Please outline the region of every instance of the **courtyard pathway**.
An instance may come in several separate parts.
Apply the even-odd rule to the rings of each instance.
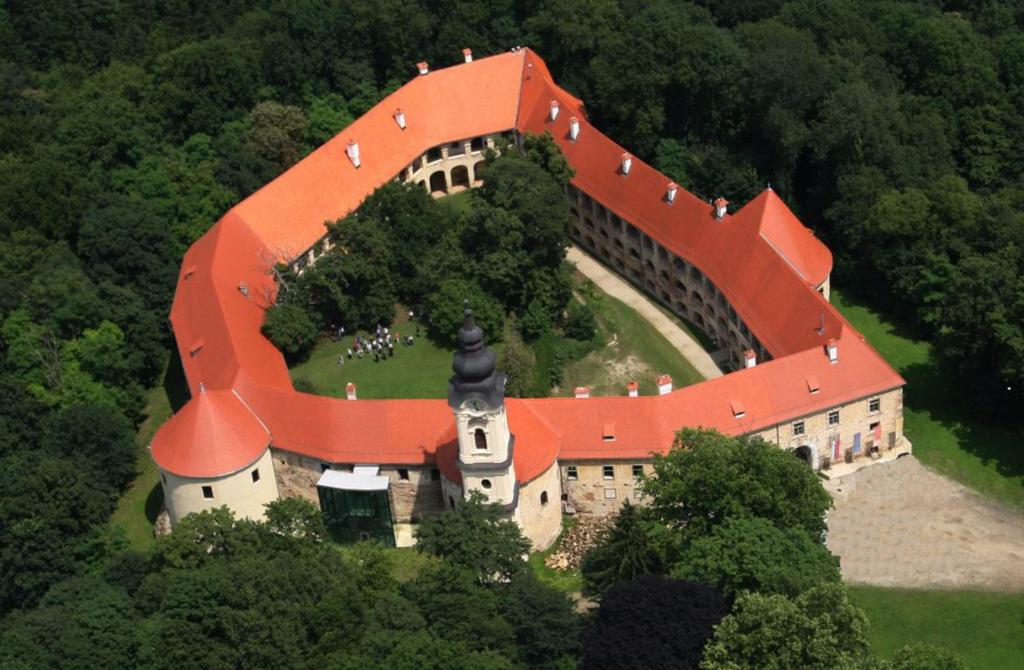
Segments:
[[[568,260],[576,265],[578,271],[596,284],[600,289],[631,307],[645,319],[673,345],[694,367],[706,379],[721,377],[722,373],[709,354],[681,327],[656,307],[642,293],[575,246],[570,246],[568,252]]]
[[[840,558],[844,581],[883,586],[926,588],[946,588],[1024,591],[1024,514],[987,499],[972,491],[925,468],[911,455],[890,463],[871,466],[841,478],[825,482],[836,506],[828,516],[828,548]]]

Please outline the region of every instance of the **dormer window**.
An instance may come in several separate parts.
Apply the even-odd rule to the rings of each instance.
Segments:
[[[615,440],[615,428],[614,424],[610,423],[606,423],[603,427],[602,436],[603,441],[608,442]]]
[[[745,408],[742,402],[738,400],[734,400],[730,403],[734,418],[739,419],[744,417],[746,413]]]

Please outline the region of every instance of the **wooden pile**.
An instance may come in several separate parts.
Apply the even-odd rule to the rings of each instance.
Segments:
[[[545,564],[549,567],[556,570],[578,570],[586,553],[599,542],[614,520],[606,517],[598,518],[586,518],[580,517],[562,536],[560,544],[557,550],[545,558]]]

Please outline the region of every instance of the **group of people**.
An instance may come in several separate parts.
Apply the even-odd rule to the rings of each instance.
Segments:
[[[354,358],[361,359],[365,356],[372,355],[375,363],[395,356],[395,345],[399,344],[406,347],[413,346],[415,336],[409,335],[403,337],[397,332],[392,333],[388,327],[377,324],[373,337],[358,335],[354,336],[352,346],[346,349],[346,354],[338,356],[338,366],[345,366],[346,356],[350,360]],[[344,327],[340,327],[337,331],[339,340],[344,336]]]

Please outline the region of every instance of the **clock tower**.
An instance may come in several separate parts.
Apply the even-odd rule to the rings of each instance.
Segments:
[[[458,333],[459,348],[454,357],[453,366],[454,375],[449,380],[448,400],[456,419],[459,453],[457,463],[463,482],[463,495],[468,496],[471,491],[481,491],[490,501],[503,504],[511,511],[517,506],[518,490],[513,463],[514,436],[510,433],[504,401],[505,374],[495,369],[495,355],[484,343],[484,332],[475,322],[472,311],[467,307],[463,324]]]

